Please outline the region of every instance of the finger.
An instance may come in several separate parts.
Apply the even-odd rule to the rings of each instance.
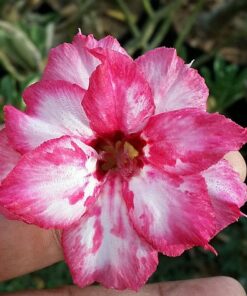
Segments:
[[[231,165],[235,171],[239,173],[241,180],[244,181],[246,177],[246,165],[245,161],[243,157],[240,153],[235,151],[236,152],[231,152],[227,153],[224,157]]]
[[[6,220],[2,215],[0,217],[0,231],[1,235],[0,246],[0,281],[6,280],[14,277],[19,276],[50,265],[63,259],[62,251],[54,236],[54,231],[50,231],[44,230],[35,226],[28,225],[22,222]]]
[[[242,286],[235,280],[231,278],[225,277],[217,277],[213,278],[209,278],[183,281],[170,282],[148,285],[144,287],[138,293],[134,292],[127,291],[121,292],[108,289],[98,286],[92,286],[84,289],[80,289],[76,287],[65,287],[60,289],[43,291],[27,291],[19,293],[4,294],[2,296],[6,295],[11,296],[227,296],[246,296],[245,292]]]

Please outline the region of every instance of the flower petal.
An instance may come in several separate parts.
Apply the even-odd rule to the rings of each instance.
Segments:
[[[50,54],[49,52],[48,62],[42,77],[43,80],[62,80],[77,84],[78,85],[85,89],[88,87],[89,79],[92,73],[100,62],[96,57],[91,54],[87,48],[80,48],[80,50],[72,44],[66,43],[60,45],[55,48],[51,49]]]
[[[139,67],[145,76],[146,79],[149,83],[153,93],[156,108],[155,113],[158,114],[164,112],[186,108],[193,107],[206,110],[206,102],[208,95],[208,89],[203,78],[199,75],[197,71],[186,64],[184,62],[180,57],[178,57],[175,49],[162,47],[150,51],[137,59],[136,61]]]
[[[146,81],[138,71],[135,63],[125,56],[121,54],[112,51],[104,63],[99,66],[91,76],[89,88],[85,95],[82,103],[85,111],[89,119],[92,129],[101,135],[107,134],[116,131],[120,131],[128,133],[133,133],[141,130],[146,123],[149,117],[153,114],[154,106],[150,89]]]
[[[77,47],[78,51],[79,50],[84,47],[91,49],[100,47],[116,51],[120,53],[128,56],[128,55],[124,48],[122,48],[118,41],[110,35],[103,38],[99,40],[96,40],[92,34],[86,36],[80,33],[76,34],[73,40],[73,45]]]
[[[126,206],[122,194],[121,180],[116,177],[113,177],[108,179],[102,187],[98,200],[81,219],[80,222],[63,231],[62,242],[65,254],[65,258],[70,268],[75,283],[81,287],[88,285],[96,281],[109,288],[113,288],[122,290],[127,288],[136,290],[143,285],[151,274],[155,271],[157,264],[157,252],[139,236],[137,234],[130,223]]]
[[[78,220],[84,213],[90,197],[94,197],[98,183],[93,174],[96,169],[96,152],[91,148],[82,143],[79,139],[70,137],[64,137],[48,141],[32,151],[24,155],[13,170],[4,180],[0,189],[0,206],[3,206],[15,215],[17,215],[25,222],[38,225],[44,228],[59,227],[64,227]]]
[[[149,161],[153,164],[158,166],[166,171],[182,174],[192,174],[206,169],[221,159],[227,152],[239,149],[247,140],[247,129],[244,129],[222,115],[216,114],[211,114],[195,109],[189,108],[156,115],[151,118],[142,135],[148,144],[144,147],[144,152]]]
[[[1,129],[3,130],[0,130],[0,185],[2,181],[16,165],[18,162],[21,156],[18,152],[13,149],[9,142],[5,129]],[[0,215],[2,215],[6,218],[11,219],[16,219],[16,216],[12,214],[4,208],[0,206]]]
[[[140,174],[131,178],[128,186],[125,190],[125,195],[131,219],[137,231],[159,251],[169,256],[178,256],[185,250],[195,246],[207,246],[209,241],[213,236],[215,232],[215,220],[214,213],[203,178],[198,175],[192,175],[181,178],[168,175],[154,167],[147,165],[140,171]]]
[[[85,92],[80,87],[64,81],[43,81],[34,84],[27,88],[23,94],[24,99],[27,105],[27,109],[25,113],[23,113],[10,106],[5,107],[6,129],[9,137],[14,146],[18,151],[25,152],[30,151],[45,141],[51,139],[60,137],[64,135],[76,135],[83,137],[84,140],[89,139],[94,134],[89,127],[86,116],[81,106],[81,102]]]
[[[213,166],[212,166],[202,173],[203,177],[205,178],[208,189],[209,194],[212,199],[212,203],[216,216],[216,220],[217,232],[239,219],[242,215],[240,211],[240,207],[247,201],[247,194],[246,185],[241,181],[239,176],[232,168],[226,160],[222,160]]]
[[[1,183],[1,182],[15,166],[19,160],[20,158],[20,154],[12,148],[7,137],[5,129],[1,129],[3,130],[0,130],[0,185]]]

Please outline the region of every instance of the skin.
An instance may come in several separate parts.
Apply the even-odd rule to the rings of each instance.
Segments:
[[[0,248],[0,281],[4,281],[42,268],[46,267],[64,259],[60,243],[60,238],[59,233],[53,230],[44,230],[35,226],[16,221],[9,221],[0,215],[0,231],[1,235]],[[98,286],[94,286],[83,289],[71,286],[61,288],[56,290],[36,291],[27,291],[19,293],[3,294],[0,295],[19,296],[82,296],[129,296],[133,295],[140,296],[211,296],[242,296],[246,295],[244,290],[240,284],[234,279],[227,277],[216,277],[183,281],[178,281],[147,285],[141,289],[138,293],[132,292],[118,292]],[[243,181],[246,176],[246,165],[241,155],[236,152],[231,152],[225,156],[232,166],[239,174]]]

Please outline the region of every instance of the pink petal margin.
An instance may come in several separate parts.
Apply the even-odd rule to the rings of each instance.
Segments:
[[[34,224],[44,228],[63,228],[75,222],[82,216],[85,211],[87,206],[92,202],[96,195],[98,182],[93,175],[96,169],[97,153],[90,147],[85,145],[78,138],[65,137],[48,141],[32,151],[23,155],[21,159],[16,166],[11,172],[3,181],[0,188],[0,206],[4,207],[12,213],[27,223]]]
[[[126,205],[122,196],[122,182],[117,176],[111,175],[107,180],[102,187],[97,201],[94,207],[90,208],[78,223],[63,231],[62,238],[62,243],[65,255],[65,259],[69,266],[75,283],[80,287],[84,287],[96,281],[108,288],[113,288],[121,290],[126,289],[138,290],[155,270],[158,262],[157,256],[157,252],[153,250],[151,246],[138,236],[133,228],[128,216]]]
[[[138,233],[151,243],[156,250],[168,256],[179,256],[186,250],[195,246],[208,246],[208,242],[215,234],[215,217],[213,208],[209,197],[204,179],[198,175],[187,176],[182,178],[171,176],[156,168],[146,164],[139,174],[131,178],[124,192],[131,220]]]
[[[0,130],[0,177],[0,185],[2,181],[9,173],[15,167],[19,160],[21,156],[18,152],[13,149],[8,140],[5,129],[1,129],[3,130]],[[16,216],[12,214],[4,208],[0,206],[0,215],[2,215],[6,218],[10,219],[14,219],[18,218]]]
[[[90,76],[100,62],[96,57],[91,54],[87,48],[83,47],[79,49],[75,45],[68,43],[64,43],[52,49],[51,50],[48,57],[48,61],[42,77],[43,80],[62,80],[77,84],[78,85],[87,90]]]
[[[192,107],[194,108],[198,108],[204,111],[206,110],[206,102],[208,95],[208,89],[203,79],[196,70],[187,65],[180,57],[178,57],[175,49],[162,47],[147,52],[136,60],[139,69],[142,71],[152,90],[156,108],[155,113],[158,114],[164,112],[186,108]]]
[[[202,172],[202,176],[205,178],[209,194],[211,198],[216,217],[216,227],[218,232],[226,227],[230,224],[238,220],[243,215],[240,210],[240,208],[247,200],[247,189],[246,185],[242,182],[238,174],[234,171],[229,163],[225,160],[221,160],[216,164],[207,169],[206,171]]]
[[[93,133],[89,126],[89,123],[83,110],[81,104],[85,91],[78,86],[65,81],[42,81],[32,85],[25,90],[23,95],[27,108],[24,113],[11,106],[5,106],[6,131],[13,146],[19,151],[23,153],[27,152],[35,148],[45,141],[66,135],[75,136],[80,136],[85,141],[93,137]]]
[[[0,130],[0,177],[0,185],[2,181],[9,173],[15,166],[19,160],[21,155],[16,151],[11,146],[7,137],[6,131],[7,130],[4,129]]]
[[[123,49],[115,38],[108,36],[98,41],[91,35],[85,36],[79,33],[74,37],[72,44],[68,43],[65,43],[54,48],[50,51],[46,68],[42,77],[43,80],[62,80],[77,84],[86,90],[88,87],[89,79],[92,73],[100,63],[99,59],[97,59],[94,55],[90,53],[90,49],[97,48],[103,48],[115,51],[127,56],[128,56],[127,52]]]
[[[78,50],[79,51],[84,48],[92,49],[97,48],[102,48],[112,50],[128,56],[128,55],[124,48],[119,44],[118,40],[109,35],[99,40],[96,40],[92,34],[86,36],[80,33],[76,34],[74,38],[72,43]]]
[[[160,114],[151,117],[141,136],[146,140],[147,144],[144,148],[144,154],[149,162],[167,172],[179,174],[193,174],[206,169],[220,160],[227,152],[238,150],[247,140],[247,130],[221,115],[217,114],[210,114],[198,109],[189,108]]]
[[[138,132],[143,128],[154,111],[154,104],[150,89],[146,81],[138,71],[135,63],[123,55],[112,51],[104,63],[97,67],[97,68],[90,78],[89,88],[84,97],[82,104],[89,120],[91,128],[100,135],[103,135],[111,133],[115,131],[121,131],[128,134]]]

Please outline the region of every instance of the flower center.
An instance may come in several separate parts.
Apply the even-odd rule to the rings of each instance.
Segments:
[[[111,169],[119,167],[120,168],[122,167],[130,161],[137,157],[139,153],[130,143],[126,141],[126,142],[117,141],[114,146],[112,145],[108,145],[103,148],[103,162],[101,167],[103,171],[107,171]]]
[[[127,177],[133,175],[137,169],[143,166],[142,162],[143,148],[146,144],[144,140],[141,139],[139,135],[134,134],[126,137],[121,133],[117,133],[112,136],[106,137],[104,139],[100,138],[95,141],[92,145],[96,150],[100,156],[100,160],[98,162],[98,173],[101,175],[105,175],[108,171],[113,170],[117,170],[122,176]]]

